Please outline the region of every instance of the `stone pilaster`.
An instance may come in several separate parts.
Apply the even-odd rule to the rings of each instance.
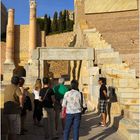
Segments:
[[[31,57],[34,49],[36,49],[36,1],[34,0],[30,0],[30,19],[29,23],[30,21],[29,26],[29,54],[28,63],[31,63],[32,61]]]
[[[45,31],[41,31],[41,47],[46,47],[46,38]]]
[[[14,64],[14,9],[9,9],[8,12],[8,20],[7,29],[6,44],[6,55],[5,64]]]

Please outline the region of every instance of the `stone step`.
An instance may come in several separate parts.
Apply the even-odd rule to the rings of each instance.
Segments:
[[[128,105],[127,106],[124,102],[123,104],[120,104],[124,106],[124,109],[126,109],[130,111],[138,112],[140,107],[140,104],[136,104],[132,103]]]
[[[125,88],[123,89],[128,88],[134,88],[138,89],[139,87],[139,81],[136,79],[130,77],[134,77],[133,73],[129,74],[131,73],[126,73],[125,75],[117,74],[116,73],[116,77],[125,77],[122,79],[117,78],[119,79],[115,78],[117,79],[114,78],[112,81],[112,85],[117,88]]]
[[[93,29],[87,29],[83,30],[83,32],[84,34],[89,33],[93,33],[97,31],[96,28],[91,28]]]
[[[112,68],[118,70],[129,70],[130,69],[128,65],[129,64],[123,63],[119,64],[105,64],[102,66],[102,70],[105,70],[103,71],[108,70],[112,71]]]
[[[95,48],[95,52],[96,54],[105,53],[110,53],[114,52],[114,49],[112,48]]]
[[[135,104],[140,104],[139,100],[140,102],[140,98],[125,98],[127,97],[123,98],[118,97],[118,100],[120,104],[130,105]]]
[[[111,53],[102,53],[97,56],[97,60],[98,64],[115,64],[113,63],[117,64],[121,64],[122,62],[122,61],[119,55],[119,52],[113,52]]]
[[[112,52],[109,56],[108,53],[104,52],[105,53],[100,53],[102,54],[98,55],[98,58],[113,58],[116,57],[114,58],[119,57],[119,52]]]
[[[128,136],[129,140],[139,140],[140,136],[139,129],[128,129],[129,137]]]
[[[124,88],[118,88],[114,89],[117,91],[115,92],[124,93],[129,93],[127,92],[131,93],[129,92],[134,93],[139,93],[139,88],[131,88],[128,87]]]
[[[108,50],[112,49],[110,50],[114,50],[111,46],[111,44],[107,44],[106,46],[100,47],[95,48],[95,51],[99,51]]]
[[[86,33],[85,36],[89,41],[94,42],[99,41],[97,40],[101,41],[101,34],[99,32],[96,32],[92,33]]]
[[[124,118],[120,120],[119,125],[118,131],[122,134],[129,140],[133,140],[135,137],[135,140],[138,140],[139,139],[139,135],[138,128],[135,123],[131,120],[129,119]]]
[[[132,111],[125,109],[124,112],[124,117],[129,119],[136,120],[134,119],[139,119],[140,115],[139,116],[139,111]]]
[[[140,99],[139,94],[139,92],[134,92],[136,93],[132,92],[124,92],[126,93],[122,92],[117,92],[117,96],[120,98],[125,99]]]
[[[108,43],[104,41],[106,40],[100,40],[100,38],[99,37],[95,38],[96,37],[89,39],[88,37],[88,40],[90,45],[97,46],[98,49],[99,47],[100,46],[107,46],[108,44]]]
[[[139,128],[140,125],[140,118],[135,118],[134,121]]]

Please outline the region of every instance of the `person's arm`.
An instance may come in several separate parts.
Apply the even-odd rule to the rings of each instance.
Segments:
[[[84,96],[83,97],[83,107],[86,108],[87,108],[87,106]]]
[[[39,101],[42,101],[42,90],[40,90],[39,95]]]
[[[107,97],[107,93],[106,90],[103,90],[103,92],[105,96],[106,97]]]
[[[66,112],[66,108],[67,102],[66,95],[65,93],[62,103],[62,118],[65,118]]]
[[[19,98],[20,107],[23,108],[23,104],[24,100],[22,95],[20,95]]]
[[[65,94],[62,102],[62,108],[65,108],[67,104],[67,97],[66,99],[67,95],[68,94]]]
[[[16,91],[16,93],[19,98],[19,103],[21,108],[23,108],[23,106],[24,100],[23,95],[19,87]]]

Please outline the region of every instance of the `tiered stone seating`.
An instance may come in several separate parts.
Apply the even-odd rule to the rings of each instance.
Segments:
[[[118,103],[120,108],[124,113],[124,117],[121,121],[120,119],[119,130],[120,132],[125,134],[128,139],[129,140],[133,140],[133,139],[137,140],[139,137],[139,133],[138,129],[139,123],[139,109],[140,105],[139,100],[139,79],[136,79],[136,74],[135,69],[130,69],[129,65],[123,62],[119,52],[115,52],[109,44],[104,40],[103,39],[100,33],[94,28],[95,29],[88,29],[83,31],[85,39],[88,42],[89,46],[95,48],[95,62],[101,70],[102,74],[103,75],[107,78],[107,82],[108,86],[112,86],[115,87],[116,93],[118,99]]]

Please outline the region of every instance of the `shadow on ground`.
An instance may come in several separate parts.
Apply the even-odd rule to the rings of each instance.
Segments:
[[[111,140],[111,139],[107,137],[110,137],[115,134],[115,136],[118,129],[120,120],[124,117],[120,116],[122,115],[114,117],[114,119],[112,123],[110,121],[107,123],[107,127],[105,128],[100,126],[99,124],[100,120],[100,116],[99,113],[95,113],[91,112],[92,113],[88,113],[82,117],[82,119],[80,131],[80,137],[82,137],[84,138],[82,140],[86,139],[83,137],[87,136],[90,136],[86,138],[88,139],[86,140],[102,140],[106,139]],[[118,140],[120,140],[119,138]]]

